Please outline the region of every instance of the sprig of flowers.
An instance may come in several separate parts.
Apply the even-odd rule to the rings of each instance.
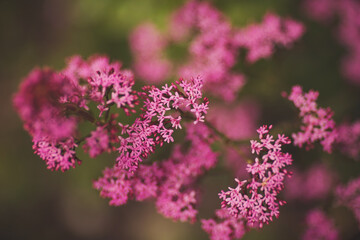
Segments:
[[[251,140],[251,145],[252,153],[258,155],[255,159],[255,163],[247,165],[247,170],[252,179],[242,181],[235,179],[238,185],[234,188],[229,187],[229,191],[220,191],[219,196],[222,201],[222,208],[227,209],[231,216],[242,218],[251,225],[262,227],[264,223],[268,224],[273,218],[279,216],[279,206],[286,202],[278,199],[278,195],[284,187],[284,178],[291,175],[284,167],[292,164],[292,156],[288,153],[283,153],[281,148],[283,144],[288,144],[291,142],[289,138],[279,134],[276,141],[273,136],[269,134],[269,130],[273,127],[264,125],[257,130],[261,141]]]
[[[332,118],[333,114],[332,110],[329,108],[322,108],[318,107],[316,101],[318,97],[319,93],[317,91],[311,90],[305,94],[300,86],[294,86],[291,91],[290,95],[288,97],[300,111],[299,115],[301,118],[303,125],[300,127],[301,131],[297,133],[293,133],[292,136],[294,140],[294,145],[301,148],[305,145],[307,149],[313,148],[313,142],[319,141],[323,147],[324,151],[331,153],[333,145],[338,135],[335,127],[335,123]],[[283,96],[287,96],[285,92]]]

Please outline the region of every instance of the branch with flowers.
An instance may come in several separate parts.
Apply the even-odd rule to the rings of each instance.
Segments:
[[[87,61],[78,56],[68,58],[66,67],[59,71],[48,68],[35,68],[23,81],[13,99],[14,105],[24,123],[24,127],[32,137],[34,153],[42,159],[50,170],[66,171],[77,167],[82,162],[77,155],[81,147],[92,159],[105,152],[118,154],[111,164],[93,184],[103,198],[108,198],[110,205],[118,206],[126,204],[129,200],[142,201],[152,198],[159,213],[175,221],[190,222],[201,221],[202,227],[211,239],[231,239],[240,238],[252,229],[260,229],[280,216],[281,207],[289,199],[301,198],[307,183],[304,176],[309,175],[288,169],[297,160],[284,148],[290,144],[308,151],[320,144],[325,152],[340,151],[355,159],[359,157],[360,128],[358,123],[335,125],[332,109],[319,107],[316,101],[319,96],[317,91],[304,92],[301,86],[294,86],[289,93],[281,94],[298,108],[301,125],[288,129],[276,128],[276,137],[270,133],[275,131],[272,125],[255,126],[258,117],[256,104],[244,102],[243,106],[237,103],[238,94],[246,83],[246,75],[234,70],[240,54],[245,54],[245,62],[252,64],[263,58],[271,58],[277,48],[289,49],[300,39],[305,30],[304,24],[288,18],[282,18],[273,13],[266,14],[262,22],[239,28],[233,27],[223,14],[207,2],[190,1],[173,14],[168,31],[162,33],[150,22],[136,28],[130,36],[130,43],[134,61],[134,71],[121,68],[121,62],[111,62],[107,56],[92,56]],[[199,181],[210,169],[217,168],[220,155],[228,156],[227,163],[235,172],[241,171],[247,174],[235,174],[236,187],[225,187],[217,196],[222,201],[211,219],[198,218],[199,195]],[[338,239],[338,233],[332,220],[328,218],[323,210],[310,210],[305,220],[308,225],[302,239]],[[339,184],[334,194],[334,205],[341,204],[350,208],[359,221],[359,202],[358,179],[346,186]],[[325,180],[321,186],[312,186],[313,191],[305,199],[315,199],[330,194],[332,181],[328,170],[319,165],[314,168],[315,176]],[[166,54],[166,48],[189,41],[187,58],[180,61],[172,61]],[[171,142],[175,143],[168,159],[150,159],[155,150],[162,151]],[[94,130],[80,135],[79,127],[85,123],[91,124]],[[136,91],[137,77],[147,84]],[[298,189],[295,193],[285,187],[288,183]],[[121,114],[136,117],[129,123]],[[184,132],[184,137],[176,138],[175,131]],[[183,77],[174,82],[168,80],[178,76]],[[283,135],[284,131],[292,133],[291,137]],[[258,139],[253,138],[257,131]]]

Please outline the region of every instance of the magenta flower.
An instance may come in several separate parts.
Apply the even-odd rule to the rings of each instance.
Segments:
[[[96,130],[92,131],[90,137],[86,138],[86,142],[83,146],[84,150],[88,153],[90,157],[94,158],[105,151],[110,151],[110,143],[109,134],[107,130],[102,127],[97,127]]]
[[[129,40],[131,49],[134,56],[135,60],[134,66],[136,74],[142,79],[149,83],[157,83],[162,82],[168,77],[169,77],[172,66],[171,62],[165,58],[164,53],[163,53],[168,43],[165,37],[161,35],[154,26],[150,23],[145,23],[145,24],[138,26],[132,33]]]
[[[283,135],[279,134],[277,140],[273,139],[273,136],[269,135],[269,130],[273,127],[264,125],[257,130],[259,134],[260,142],[252,139],[251,144],[252,152],[258,155],[253,164],[247,164],[247,172],[250,173],[251,179],[242,181],[235,179],[238,184],[236,188],[229,188],[229,191],[219,193],[219,196],[222,200],[222,208],[227,209],[232,216],[245,219],[250,225],[262,227],[264,223],[269,223],[275,217],[279,217],[279,205],[283,205],[285,202],[278,199],[278,194],[284,187],[284,177],[290,175],[285,167],[292,164],[292,157],[290,154],[281,152],[281,148],[283,144],[289,144],[290,140]]]
[[[71,82],[65,77],[48,68],[43,69],[34,69],[24,80],[20,86],[19,90],[15,95],[13,101],[16,109],[24,122],[24,127],[34,138],[39,139],[45,138],[54,141],[65,139],[73,135],[76,129],[78,120],[76,116],[66,116],[64,112],[67,106],[61,103],[60,99],[71,96],[76,94],[76,89],[73,88]]]
[[[306,219],[307,228],[302,238],[304,240],[324,239],[331,240],[335,240],[339,239],[338,234],[338,232],[334,225],[333,221],[326,216],[321,210],[316,209],[311,211],[307,214]]]
[[[257,61],[262,58],[266,58],[270,57],[273,53],[276,45],[280,45],[286,47],[291,47],[292,44],[303,35],[305,29],[304,25],[300,23],[290,19],[282,19],[276,15],[269,12],[264,18],[262,23],[258,24],[254,24],[246,27],[237,31],[234,38],[235,44],[240,47],[246,48],[248,51],[246,58],[248,62],[253,63]]]
[[[159,163],[156,162],[151,165],[141,164],[133,174],[116,166],[103,172],[103,176],[94,182],[94,187],[99,190],[101,197],[110,198],[110,205],[120,205],[124,204],[130,199],[141,201],[151,198],[156,198],[156,206],[159,212],[166,217],[176,220],[195,222],[197,212],[197,190],[194,185],[196,179],[206,171],[215,166],[217,159],[217,154],[213,152],[209,145],[213,140],[212,134],[206,126],[202,124],[195,125],[189,124],[187,128],[186,140],[190,141],[191,146],[187,151],[183,152],[180,145],[176,145],[170,158]]]
[[[319,94],[317,91],[310,90],[308,93],[303,93],[301,86],[294,86],[288,98],[300,111],[299,117],[300,115],[303,125],[300,127],[301,131],[297,133],[293,133],[292,136],[294,140],[294,145],[301,148],[305,145],[307,149],[313,148],[313,142],[319,141],[323,147],[324,151],[331,153],[333,145],[338,135],[335,127],[335,123],[332,118],[333,114],[332,110],[329,108],[326,109],[318,107],[316,101]]]
[[[77,145],[72,137],[70,137],[63,141],[59,141],[55,142],[45,138],[41,139],[33,138],[33,147],[34,151],[38,156],[44,160],[46,164],[48,169],[53,170],[59,170],[64,171],[69,170],[71,167],[74,168],[76,163],[80,164],[82,162],[75,156],[75,149]]]
[[[202,219],[201,222],[203,230],[208,233],[211,240],[223,240],[240,239],[246,232],[244,219],[237,218],[229,214],[229,212],[224,209],[219,209],[215,211],[216,217],[215,219]]]
[[[208,107],[208,103],[207,99],[200,103],[202,96],[201,90],[202,86],[202,78],[198,77],[189,81],[181,80],[178,82],[178,86],[174,84],[170,86],[165,85],[160,89],[153,87],[149,90],[147,94],[143,94],[144,102],[143,114],[131,125],[122,125],[122,132],[120,138],[120,146],[118,149],[120,155],[116,160],[118,166],[131,172],[136,170],[140,162],[147,158],[149,154],[153,152],[156,146],[162,146],[164,142],[174,142],[172,135],[174,130],[171,128],[181,128],[180,122],[181,118],[172,114],[172,112],[177,112],[188,111],[193,113],[194,119],[194,124],[204,121],[204,116],[207,112]]]

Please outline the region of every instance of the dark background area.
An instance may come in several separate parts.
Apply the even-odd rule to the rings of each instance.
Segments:
[[[0,4],[0,105],[1,109],[0,132],[0,239],[152,239],[156,240],[189,239],[208,239],[199,224],[175,223],[158,214],[152,202],[139,203],[133,202],[121,207],[109,207],[106,199],[99,198],[99,193],[92,188],[92,180],[100,176],[103,168],[112,164],[112,156],[102,155],[96,159],[89,159],[84,154],[82,166],[64,173],[48,171],[44,163],[33,153],[31,139],[22,127],[22,123],[13,108],[11,99],[23,77],[35,66],[49,66],[56,69],[63,69],[67,57],[78,54],[85,58],[96,53],[109,55],[112,60],[122,61],[125,67],[131,67],[131,57],[128,45],[128,35],[135,26],[145,21],[152,21],[164,30],[171,13],[186,1],[148,0],[33,0],[29,1],[15,0],[2,0]],[[289,103],[280,96],[281,91],[289,91],[292,85],[301,84],[306,91],[311,88],[320,91],[319,105],[330,106],[335,112],[336,121],[360,119],[360,101],[359,86],[350,85],[339,72],[341,57],[347,52],[338,42],[335,36],[334,26],[323,26],[308,19],[301,8],[299,1],[281,0],[235,0],[223,1],[210,1],[221,10],[235,26],[244,26],[255,21],[260,21],[266,12],[272,11],[282,16],[289,16],[304,23],[307,29],[304,37],[289,50],[281,49],[270,59],[260,61],[253,65],[243,64],[238,67],[248,76],[248,83],[239,96],[239,102],[243,96],[250,96],[260,103],[262,111],[261,123],[275,123],[296,119],[296,114]],[[298,239],[303,229],[303,214],[310,206],[290,201],[281,211],[280,218],[260,231],[252,231],[243,239]],[[358,175],[359,165],[339,154],[328,155],[314,150],[307,153],[295,153],[295,165],[302,167],[309,165],[311,161],[326,159],[327,164],[338,170],[340,180],[345,181]],[[201,208],[200,216],[211,217],[212,212],[208,210],[217,208],[220,203],[216,193],[233,183],[233,177],[229,174],[209,174],[203,181],[205,206]],[[330,213],[338,219],[336,223],[341,229],[342,237],[356,239],[357,226],[350,212],[341,208],[336,208]]]

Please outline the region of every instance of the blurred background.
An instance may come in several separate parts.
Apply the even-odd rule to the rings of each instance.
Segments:
[[[131,202],[121,207],[108,207],[108,201],[99,197],[99,193],[92,188],[92,181],[100,176],[103,168],[110,165],[113,157],[105,154],[95,159],[79,156],[84,160],[82,166],[64,173],[48,171],[44,163],[33,153],[31,139],[22,127],[22,123],[13,108],[11,98],[23,78],[36,66],[49,66],[58,70],[63,68],[67,57],[78,54],[86,58],[95,53],[108,55],[113,60],[120,60],[125,67],[131,67],[131,57],[128,41],[128,35],[134,27],[145,21],[151,21],[164,30],[170,14],[187,1],[147,0],[14,0],[10,1],[2,0],[0,4],[0,111],[0,239],[151,239],[156,240],[207,239],[207,234],[201,230],[200,224],[176,223],[159,215],[151,201],[141,203]],[[339,69],[340,60],[345,51],[335,38],[333,28],[316,23],[308,19],[303,12],[299,0],[226,0],[213,0],[213,4],[228,17],[234,26],[243,26],[261,19],[266,12],[272,11],[282,16],[289,16],[304,23],[307,29],[304,37],[289,50],[278,50],[273,57],[242,68],[248,79],[248,83],[240,94],[256,99],[261,108],[261,123],[274,123],[295,118],[297,112],[289,114],[290,106],[279,94],[283,91],[289,92],[291,85],[300,84],[307,90],[311,88],[320,91],[320,106],[330,106],[335,112],[335,120],[340,121],[347,119],[351,121],[360,118],[360,96],[359,86],[350,85],[341,75]],[[289,202],[281,211],[280,218],[260,231],[251,231],[243,239],[298,239],[302,232],[303,209],[309,207],[301,203]],[[215,170],[200,183],[204,186],[203,205],[200,209],[200,217],[212,217],[212,211],[220,205],[217,193],[233,183],[233,175],[224,173],[217,174]],[[316,151],[295,155],[296,164],[305,167],[314,156],[327,159],[328,164],[339,172],[339,180],[344,181],[357,176],[359,165],[339,154],[327,155]],[[339,219],[336,223],[342,228],[341,232],[343,239],[358,239],[356,222],[349,211],[340,208],[331,213]]]

